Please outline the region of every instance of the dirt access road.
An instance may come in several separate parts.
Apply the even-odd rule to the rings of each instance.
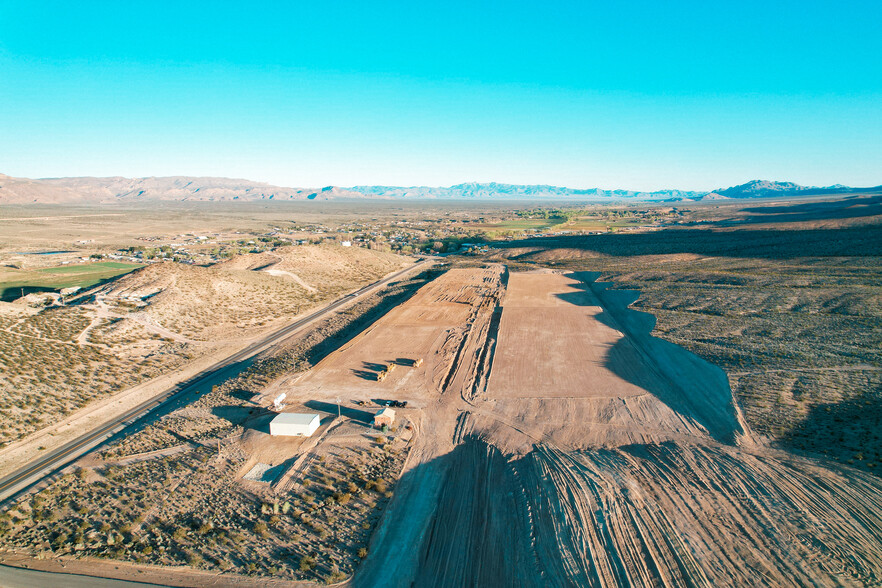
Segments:
[[[391,388],[423,406],[417,438],[394,498],[371,542],[370,554],[351,583],[356,586],[462,586],[857,585],[877,584],[882,578],[882,482],[875,477],[776,452],[762,446],[747,429],[721,371],[681,349],[651,337],[645,319],[618,304],[618,297],[586,274],[510,274],[502,266],[481,270],[460,270],[455,283],[480,283],[484,290],[479,303],[472,299],[465,322],[444,327],[433,340],[437,378]],[[364,350],[383,347],[383,324],[358,344]],[[399,316],[413,312],[404,304]]]

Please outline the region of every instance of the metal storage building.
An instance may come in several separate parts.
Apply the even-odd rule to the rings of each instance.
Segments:
[[[270,434],[273,436],[300,436],[309,437],[317,430],[320,424],[320,416],[316,414],[292,413],[279,413],[270,423]]]
[[[395,417],[395,411],[388,407],[382,409],[378,412],[376,414],[374,418],[374,427],[380,427],[384,426],[391,427],[394,421]]]

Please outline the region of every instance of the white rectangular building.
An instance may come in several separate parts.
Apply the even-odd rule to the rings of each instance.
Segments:
[[[292,413],[279,413],[270,423],[270,434],[273,436],[300,436],[309,437],[317,430],[320,424],[320,416],[316,414]]]

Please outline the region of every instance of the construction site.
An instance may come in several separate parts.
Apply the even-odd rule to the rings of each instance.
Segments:
[[[258,585],[270,576],[281,582],[347,581],[353,586],[521,585],[528,586],[790,585],[872,585],[882,579],[882,482],[872,475],[838,470],[820,462],[774,450],[745,423],[722,370],[673,344],[652,337],[653,316],[629,309],[630,298],[596,281],[596,274],[552,271],[512,272],[503,264],[446,270],[309,368],[287,370],[255,391],[223,386],[115,445],[80,462],[83,474],[71,475],[40,493],[41,501],[90,508],[113,480],[134,479],[153,462],[162,464],[178,482],[119,542],[165,544],[163,552],[125,550],[117,541],[85,540],[79,549],[61,553],[71,566],[111,558],[154,567],[144,573],[173,585],[207,585],[217,571]],[[54,541],[50,523],[25,524],[22,511],[6,541],[21,548]],[[194,521],[187,535],[173,536],[173,520]],[[205,576],[185,576],[168,571],[185,564]]]
[[[819,463],[771,449],[748,428],[732,396],[724,372],[683,349],[652,337],[653,317],[628,309],[629,299],[597,282],[593,274],[552,272],[510,273],[504,265],[449,271],[297,381],[292,390],[304,398],[329,397],[346,381],[354,398],[406,398],[416,433],[396,492],[371,540],[369,554],[352,581],[356,586],[545,585],[742,585],[775,584],[868,585],[882,578],[881,482],[871,475],[844,475]],[[427,358],[422,368],[397,370],[380,383],[367,376],[372,367],[408,354]]]

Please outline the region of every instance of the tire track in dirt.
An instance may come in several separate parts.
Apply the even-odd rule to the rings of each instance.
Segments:
[[[861,586],[882,584],[882,480],[847,468],[831,469],[816,462],[760,447],[746,428],[728,389],[701,390],[721,382],[712,368],[688,359],[671,369],[650,361],[647,372],[665,381],[663,386],[648,385],[636,365],[619,368],[609,349],[619,348],[619,361],[648,362],[646,350],[633,355],[627,344],[656,349],[650,337],[595,325],[591,336],[608,337],[598,358],[561,369],[588,369],[605,387],[585,393],[578,384],[567,395],[527,383],[528,393],[487,392],[497,376],[499,353],[508,344],[503,333],[511,283],[500,318],[499,295],[484,298],[463,329],[438,402],[427,410],[410,466],[371,546],[374,553],[353,581],[355,585],[483,586],[488,585],[551,586],[719,586],[776,585]],[[575,292],[562,291],[558,298],[544,303],[534,291],[520,292],[514,303],[562,308],[565,321],[586,320],[559,300],[589,309],[600,304],[585,285]],[[405,567],[392,559],[404,546],[391,544],[405,538],[418,559]],[[612,325],[631,323],[620,307],[614,320],[601,308],[600,320]],[[689,369],[697,369],[703,379],[680,386]],[[681,351],[665,348],[660,351],[663,362],[674,360]],[[420,532],[401,534],[399,516]],[[528,333],[533,347],[544,344],[541,331]],[[618,390],[624,395],[619,403],[610,403]],[[565,336],[582,337],[577,328]],[[622,379],[616,380],[603,370],[613,371]],[[530,279],[542,288],[544,279]],[[586,385],[597,385],[590,375]]]

